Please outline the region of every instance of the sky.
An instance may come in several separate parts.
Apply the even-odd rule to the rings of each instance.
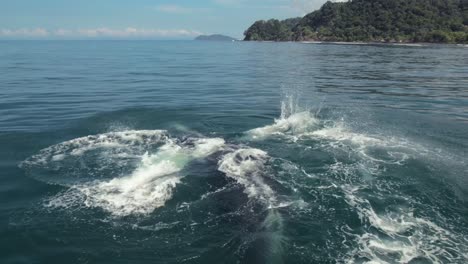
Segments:
[[[190,39],[201,34],[223,34],[242,39],[245,30],[256,20],[273,18],[282,19],[301,16],[319,8],[327,0],[157,0],[0,0],[0,39],[99,39],[103,38],[118,39]]]

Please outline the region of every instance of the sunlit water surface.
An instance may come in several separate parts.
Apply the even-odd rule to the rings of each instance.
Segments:
[[[468,263],[468,49],[464,46],[415,46],[270,43],[216,43],[184,41],[3,41],[0,48],[0,263]]]

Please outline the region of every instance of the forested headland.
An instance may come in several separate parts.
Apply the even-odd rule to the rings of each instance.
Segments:
[[[302,18],[294,18],[281,21],[276,19],[257,21],[244,32],[245,40],[250,41],[341,41],[352,42],[356,41],[375,42],[422,42],[445,43],[468,43],[468,0],[354,0],[346,2],[327,2],[320,9],[308,14]]]

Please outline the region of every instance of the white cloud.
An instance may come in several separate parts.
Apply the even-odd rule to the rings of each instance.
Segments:
[[[148,38],[191,37],[200,35],[203,33],[195,30],[181,29],[157,29],[139,28],[129,27],[122,29],[113,29],[105,27],[98,28],[85,28],[73,30],[67,29],[48,30],[43,28],[29,29],[0,29],[0,37],[7,38],[13,38],[17,37],[22,38],[45,38],[49,37],[56,38]]]
[[[49,31],[43,28],[38,28],[30,29],[26,28],[23,28],[19,29],[1,29],[0,32],[0,36],[9,37],[46,37],[50,35]]]
[[[58,29],[54,31],[53,34],[57,36],[61,36],[65,37],[67,36],[71,36],[73,35],[73,31],[72,30],[62,29]]]
[[[163,29],[152,29],[136,28],[130,27],[123,29],[113,29],[102,27],[104,28],[85,29],[81,29],[77,30],[78,35],[88,37],[114,37],[118,38],[137,37],[185,37],[196,36],[202,34],[201,32],[197,31],[182,29],[167,30]]]

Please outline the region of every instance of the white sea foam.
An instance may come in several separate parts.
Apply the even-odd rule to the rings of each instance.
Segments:
[[[286,99],[281,102],[281,113],[280,118],[274,120],[273,124],[249,130],[245,133],[252,139],[259,140],[263,140],[273,136],[281,136],[295,141],[299,139],[303,139],[318,138],[337,141],[345,141],[350,143],[363,145],[378,144],[383,144],[382,140],[362,133],[356,133],[347,128],[342,121],[334,122],[324,122],[318,119],[311,111],[300,108],[297,95],[286,95]]]
[[[337,141],[348,142],[355,145],[365,146],[374,145],[384,145],[387,143],[380,139],[361,133],[356,133],[351,131],[341,124],[336,124],[333,126],[325,127],[321,129],[313,131],[303,135],[306,136],[325,139]]]
[[[363,231],[351,234],[355,239],[357,246],[349,252],[348,259],[344,262],[353,263],[408,263],[418,261],[433,263],[463,263],[468,262],[466,238],[460,236],[449,226],[444,225],[448,222],[443,219],[439,222],[436,218],[430,221],[413,213],[412,209],[402,206],[398,209],[386,208],[385,212],[376,211],[371,204],[359,190],[365,185],[371,184],[376,177],[385,171],[387,165],[402,165],[410,158],[419,157],[430,158],[439,157],[446,158],[444,154],[438,154],[436,150],[432,150],[410,140],[388,135],[384,133],[374,133],[358,131],[346,125],[344,121],[321,121],[308,111],[299,110],[290,100],[283,103],[281,117],[275,120],[273,124],[247,131],[246,135],[253,140],[263,140],[271,138],[279,138],[294,142],[302,141],[306,144],[317,144],[323,149],[335,154],[336,163],[330,166],[328,172],[332,182],[321,190],[326,192],[326,188],[335,188],[342,189],[346,203],[357,213],[362,223]],[[236,159],[234,152],[223,161],[234,165],[226,166],[231,175],[227,174],[246,187],[246,193],[253,197],[257,195],[256,191],[261,184],[252,184],[252,179],[244,180],[239,166],[245,158],[240,157]],[[339,161],[341,156],[347,157],[347,163]],[[407,201],[411,199],[403,195],[397,198]],[[374,189],[373,194],[387,196]],[[255,186],[254,191],[249,190],[248,186]],[[259,170],[263,170],[262,166],[256,165]]]
[[[300,106],[298,94],[292,91],[285,91],[284,99],[281,103],[281,114],[279,118],[274,120],[274,124],[253,129],[246,132],[246,134],[250,139],[257,140],[263,140],[273,136],[278,136],[296,140],[302,134],[310,131],[316,129],[319,123],[318,119],[307,109]]]
[[[275,120],[273,124],[253,129],[245,132],[249,139],[254,140],[264,140],[273,137],[277,137],[294,142],[302,140],[315,140],[320,141],[321,146],[327,149],[340,149],[357,153],[363,158],[372,161],[386,163],[402,164],[411,154],[420,154],[428,151],[421,146],[407,141],[401,138],[390,137],[382,135],[362,132],[355,132],[342,121],[322,121],[317,118],[309,111],[294,113],[291,107],[283,107],[282,113],[280,118]],[[384,157],[378,157],[371,153],[375,149],[384,150],[379,153]]]
[[[356,210],[366,231],[363,234],[355,236],[358,247],[351,251],[346,262],[351,263],[355,263],[356,259],[363,258],[370,260],[365,263],[387,263],[390,259],[397,263],[408,263],[416,259],[422,259],[432,263],[455,263],[468,261],[468,259],[465,253],[468,248],[461,237],[443,228],[430,221],[420,217],[416,217],[410,209],[402,208],[395,212],[376,213],[367,199],[363,198],[359,193],[359,188],[346,185],[340,186],[345,194],[345,200],[350,206]],[[371,226],[380,231],[378,232],[372,231]]]
[[[240,149],[227,154],[220,160],[218,170],[224,173],[229,177],[235,180],[244,187],[246,194],[251,198],[256,198],[261,201],[266,202],[268,206],[272,206],[276,200],[274,191],[264,182],[262,173],[265,171],[265,164],[269,158],[266,152],[258,149],[248,148]]]
[[[167,139],[167,132],[163,130],[128,130],[130,131],[114,132],[96,135],[91,135],[74,139],[43,149],[37,154],[29,158],[19,165],[23,167],[36,166],[49,166],[54,162],[61,161],[72,156],[81,156],[92,150],[113,150],[118,149],[123,153],[127,153],[132,152],[136,149],[144,149],[148,147],[148,145],[158,143]]]
[[[116,216],[124,216],[132,214],[147,214],[162,206],[172,197],[173,191],[182,178],[180,172],[191,160],[204,158],[222,149],[225,143],[222,138],[203,138],[187,139],[183,141],[172,139],[163,131],[127,131],[125,132],[116,132],[80,138],[69,141],[47,148],[26,161],[24,165],[49,168],[49,163],[58,162],[80,156],[93,149],[104,151],[108,148],[113,148],[117,146],[123,150],[116,155],[107,157],[105,166],[117,166],[129,154],[138,154],[131,149],[135,147],[140,151],[152,144],[162,141],[163,143],[154,154],[146,153],[139,157],[140,161],[134,170],[128,176],[121,176],[117,175],[109,180],[92,180],[71,185],[68,191],[60,194],[49,201],[48,206],[65,207],[81,202],[87,207],[100,208]],[[86,173],[78,169],[77,173]],[[102,170],[98,168],[96,174]],[[95,166],[103,166],[102,163]]]
[[[259,227],[257,235],[254,239],[259,239],[266,244],[264,255],[266,262],[270,263],[281,262],[283,251],[283,247],[285,240],[283,233],[284,224],[283,219],[280,213],[277,209],[291,205],[293,203],[279,202],[274,191],[263,179],[267,170],[267,163],[270,158],[267,153],[261,150],[252,148],[243,148],[224,155],[219,162],[218,170],[224,173],[231,178],[244,187],[244,191],[250,199],[260,202],[264,205],[268,212],[265,218]]]
[[[253,129],[246,132],[252,139],[257,140],[265,139],[272,136],[284,136],[296,140],[303,134],[317,128],[315,127],[320,123],[310,112],[306,111],[293,114],[287,117],[282,117],[274,121],[274,124],[258,128]]]
[[[130,175],[126,177],[113,179],[109,181],[75,186],[74,188],[86,196],[85,204],[90,207],[99,207],[117,216],[123,216],[133,214],[147,214],[164,205],[166,201],[172,197],[173,190],[180,181],[182,176],[178,173],[184,168],[186,164],[192,160],[206,157],[221,149],[224,145],[224,140],[219,138],[212,139],[197,139],[192,141],[193,146],[181,146],[175,143],[171,140],[160,148],[158,152],[154,154],[145,154],[142,159],[140,166]]]

